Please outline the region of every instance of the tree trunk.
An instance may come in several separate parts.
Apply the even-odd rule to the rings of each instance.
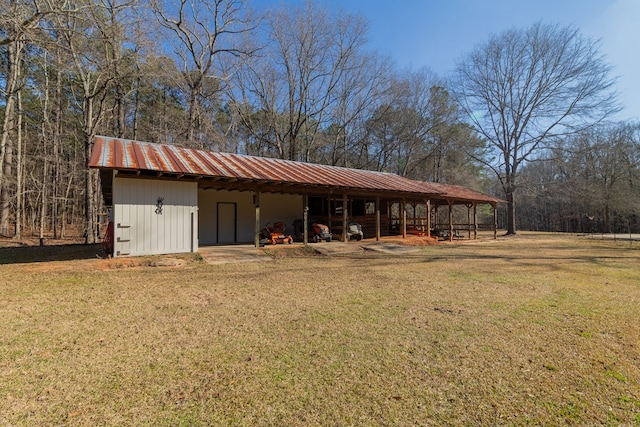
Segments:
[[[116,101],[115,99],[116,107],[116,124],[117,122],[116,131],[116,136],[123,139],[126,127],[125,121],[126,122],[125,118],[126,110],[124,105],[124,101],[125,95],[121,86],[119,83],[116,83],[115,93]]]
[[[85,238],[85,244],[92,244],[96,242],[95,223],[95,197],[93,193],[93,171],[86,166],[84,175],[85,203],[85,228],[84,232]],[[84,141],[84,153],[85,165],[89,165],[93,140],[94,119],[93,104],[93,99],[89,95],[85,94],[84,109],[85,122]]]
[[[507,235],[516,235],[516,226],[515,203],[513,190],[508,190],[506,194],[507,206]]]
[[[22,179],[23,175],[23,155],[22,132],[22,115],[17,115],[17,122],[16,131],[17,136],[16,140],[17,148],[17,153],[16,174],[17,178],[16,183],[16,209],[15,226],[14,239],[21,239],[22,222],[23,214],[23,206],[22,202],[23,198],[23,183]],[[17,103],[18,111],[22,111],[22,100],[21,93],[17,92]]]
[[[91,169],[87,168],[85,172],[85,244],[91,244],[96,243],[96,232],[95,209],[95,198],[93,192],[94,187],[93,182],[94,173]],[[90,157],[90,146],[86,142],[87,146],[86,150]]]
[[[612,228],[611,221],[611,217],[609,204],[607,202],[604,207],[604,233],[611,233]]]
[[[67,215],[71,215],[71,220],[73,220],[73,207],[75,204],[72,200],[71,204],[72,208],[72,213],[70,214],[67,213],[70,196],[71,191],[73,182],[73,177],[75,174],[75,166],[71,166],[73,167],[69,173],[69,177],[63,202],[62,216],[61,221],[61,238],[65,238],[66,232]]]
[[[43,157],[42,183],[41,194],[40,218],[39,225],[39,236],[40,246],[44,246],[44,234],[46,214],[46,209],[47,191],[48,165],[46,153],[46,139],[45,122],[43,122],[42,127],[43,153],[45,153]],[[45,110],[46,112],[46,105]]]
[[[138,119],[140,103],[139,102],[141,84],[140,83],[141,78],[141,74],[137,72],[133,103],[133,107],[132,118],[133,118],[131,131],[133,140],[137,140],[138,136]]]
[[[13,177],[13,143],[10,138],[9,142],[5,147],[4,165],[3,166],[5,179],[4,184],[0,192],[0,235],[9,236],[11,232],[9,224],[11,205],[10,182],[5,178],[9,177]],[[15,125],[12,120],[11,127],[13,128]]]
[[[192,88],[189,98],[189,104],[188,119],[186,135],[186,145],[189,147],[196,147],[195,142],[196,117],[198,105],[196,88]],[[203,146],[196,146],[202,150]]]
[[[62,81],[63,77],[62,72],[62,65],[60,49],[59,48],[56,57],[57,68],[56,77],[56,86],[55,103],[56,107],[54,123],[53,140],[53,150],[52,148],[53,161],[52,211],[52,221],[53,239],[59,239],[58,227],[59,205],[59,189],[61,170],[59,155],[60,147],[60,143],[62,139],[62,114],[63,110]]]
[[[11,136],[15,131],[15,94],[20,74],[19,62],[22,49],[22,41],[18,39],[7,46],[7,72],[5,76],[4,100],[5,106],[2,134],[0,141],[0,235],[9,235],[9,215],[10,217],[9,186],[7,180],[12,177],[12,147]]]

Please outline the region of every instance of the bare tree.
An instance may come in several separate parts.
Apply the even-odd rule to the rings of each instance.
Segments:
[[[136,90],[134,94],[133,117],[133,139],[139,139],[161,143],[170,143],[180,140],[180,131],[175,124],[181,122],[185,112],[177,86],[180,76],[175,64],[169,57],[151,57],[145,62],[139,64],[140,71],[135,82]]]
[[[611,68],[599,52],[599,43],[581,36],[576,28],[549,24],[537,23],[525,30],[512,29],[492,37],[457,63],[453,81],[453,89],[462,107],[479,133],[487,139],[492,149],[489,156],[482,159],[497,175],[507,199],[507,234],[516,234],[515,196],[518,186],[518,174],[524,163],[535,158],[548,143],[559,137],[575,133],[601,122],[617,112],[616,95],[612,89],[616,81],[610,77]]]
[[[206,139],[196,133],[201,129],[206,118],[203,111],[205,101],[216,96],[221,88],[221,81],[224,77],[216,73],[217,60],[224,55],[245,56],[251,53],[243,44],[242,36],[253,29],[249,20],[244,16],[241,1],[235,0],[220,0],[202,1],[180,0],[177,5],[172,1],[169,7],[158,0],[152,0],[151,4],[160,24],[167,30],[168,39],[173,47],[173,52],[181,62],[183,82],[186,86],[185,90],[188,118],[183,134],[186,144],[203,147]]]
[[[526,164],[521,171],[520,182],[523,190],[519,199],[518,222],[529,229],[547,231],[599,232],[627,231],[629,225],[639,230],[640,198],[640,125],[628,123],[618,123],[610,125],[599,126],[571,136],[551,150],[540,160]]]
[[[308,160],[315,147],[319,131],[332,120],[330,107],[340,94],[339,84],[344,81],[346,73],[364,65],[356,59],[365,41],[366,23],[362,17],[348,14],[335,15],[309,1],[300,6],[281,5],[279,9],[270,11],[266,19],[265,47],[237,73],[236,86],[232,96],[235,100],[234,104],[243,124],[255,139],[258,146],[267,146],[277,157],[295,160]]]
[[[138,66],[140,53],[144,44],[143,32],[140,28],[140,19],[144,19],[144,16],[140,16],[136,13],[144,10],[138,6],[139,0],[99,0],[100,8],[96,9],[105,21],[106,25],[97,27],[101,33],[102,38],[106,47],[105,54],[108,58],[108,63],[111,67],[110,73],[113,77],[110,92],[113,106],[110,110],[110,119],[109,123],[114,136],[125,137],[129,128],[127,121],[128,114],[127,101],[130,96],[135,90],[135,83],[140,71]]]
[[[102,4],[88,0],[65,4],[65,9],[55,16],[54,27],[67,54],[74,80],[72,89],[77,109],[82,112],[81,137],[84,147],[84,165],[88,163],[94,139],[104,117],[108,90],[114,78],[112,71],[114,67],[113,61],[120,57],[115,58],[108,53],[112,45],[108,37],[112,32],[111,25],[114,23],[107,18],[110,4],[107,0]],[[97,173],[85,168],[84,181],[85,243],[95,243],[96,239],[97,202],[96,191]]]
[[[384,101],[376,110],[369,115],[360,138],[359,159],[358,166],[371,169],[386,170],[412,178],[447,183],[468,182],[469,175],[463,177],[463,170],[474,171],[467,152],[477,153],[480,142],[469,127],[460,122],[459,109],[441,80],[427,68],[413,72],[394,73],[387,77],[392,88],[385,94]]]
[[[5,177],[13,179],[13,142],[19,129],[16,127],[17,115],[15,106],[17,96],[23,83],[22,59],[27,37],[26,32],[33,27],[38,15],[31,8],[16,1],[12,1],[2,5],[3,18],[1,30],[4,36],[4,44],[6,44],[6,73],[3,77],[4,83],[1,94],[4,107],[4,112],[0,140],[0,234],[9,235],[10,189]]]
[[[638,127],[625,123],[615,125],[599,127],[570,139],[567,144],[569,151],[564,156],[563,167],[571,178],[568,186],[573,197],[573,205],[579,205],[581,201],[588,200],[596,213],[600,215],[604,232],[614,231],[613,220],[614,213],[623,218],[639,212],[640,204],[637,199],[640,194],[640,171],[638,167],[639,146],[638,141]]]
[[[24,69],[29,67],[23,64],[30,62],[31,58],[25,58],[25,51],[33,51],[32,46],[37,45],[40,32],[44,29],[44,19],[56,12],[60,2],[53,0],[29,0],[25,1],[3,0],[0,4],[0,46],[3,50],[4,63],[2,80],[4,84],[0,92],[4,109],[0,140],[0,234],[8,234],[10,213],[12,204],[17,209],[22,207],[17,198],[22,197],[21,190],[22,183],[19,176],[22,167],[22,147],[18,145],[17,162],[14,166],[14,144],[21,144],[22,138],[22,121],[24,112],[16,108],[19,98],[28,78]],[[20,234],[20,224],[16,224],[15,234],[18,238]],[[11,192],[16,195],[16,202],[11,204]],[[15,219],[19,218],[21,213],[16,212]]]
[[[359,164],[358,156],[353,154],[358,150],[357,144],[362,141],[361,134],[358,130],[362,128],[367,116],[373,112],[392,90],[392,79],[388,78],[393,74],[392,66],[389,59],[378,55],[365,53],[354,55],[352,60],[354,65],[349,67],[336,87],[335,101],[330,105],[329,115],[331,123],[326,132],[330,142],[327,147],[328,154],[324,162],[333,165],[340,165],[346,167],[352,167]]]

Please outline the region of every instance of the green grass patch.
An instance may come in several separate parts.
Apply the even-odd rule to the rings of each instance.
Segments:
[[[628,381],[628,377],[621,373],[616,371],[609,371],[607,372],[608,376],[609,376],[623,383],[625,383]]]

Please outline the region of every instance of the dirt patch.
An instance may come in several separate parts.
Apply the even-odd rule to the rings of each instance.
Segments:
[[[197,264],[202,262],[202,257],[197,253],[184,253],[186,254],[157,255],[136,257],[114,258],[99,260],[96,264],[101,265],[103,269],[108,270],[128,268],[143,268],[150,267],[177,268],[193,264]]]
[[[436,245],[439,243],[437,239],[432,237],[411,235],[407,235],[407,237],[403,238],[400,236],[386,236],[381,238],[380,242],[392,243],[394,244],[406,246],[425,246]],[[363,243],[374,241],[375,243],[375,239],[368,239],[363,241]]]
[[[311,244],[306,246],[297,244],[295,245],[277,245],[265,247],[263,249],[265,253],[271,256],[276,259],[287,258],[306,257],[321,256],[322,254],[316,250],[314,248]]]

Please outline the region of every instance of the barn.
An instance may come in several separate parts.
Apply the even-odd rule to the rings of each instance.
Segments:
[[[109,208],[113,230],[113,256],[120,256],[196,252],[200,246],[248,243],[260,245],[260,232],[268,223],[285,222],[288,233],[299,234],[306,244],[305,224],[315,221],[328,224],[334,236],[342,240],[348,240],[348,225],[352,220],[361,224],[365,239],[393,235],[406,237],[408,233],[430,234],[433,229],[443,230],[449,239],[462,234],[475,239],[480,228],[496,229],[496,205],[499,199],[461,187],[411,180],[395,174],[243,155],[192,149],[176,146],[99,136],[95,140],[88,166],[99,170],[104,204]],[[486,224],[477,223],[477,209],[479,205],[489,205],[493,210],[493,222]],[[467,209],[467,221],[455,224],[452,212],[457,205]]]

